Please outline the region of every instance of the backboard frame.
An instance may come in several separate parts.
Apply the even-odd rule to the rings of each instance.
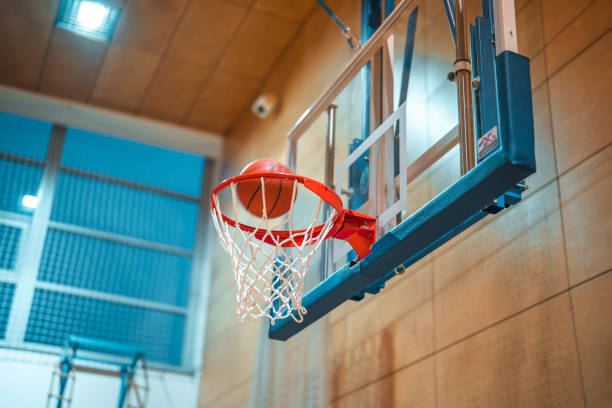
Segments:
[[[492,101],[495,106],[495,125],[476,133],[478,139],[495,135],[496,145],[483,155],[476,166],[467,170],[457,181],[379,239],[372,247],[372,253],[358,263],[348,262],[304,296],[302,304],[308,311],[303,322],[298,324],[291,319],[280,320],[269,329],[269,339],[286,340],[349,299],[359,300],[366,293],[376,293],[384,286],[385,282],[435,249],[489,214],[498,212],[520,201],[522,193],[526,187],[522,180],[536,171],[529,59],[510,49],[499,49],[491,55],[486,73],[485,64],[481,64],[479,75],[488,76],[491,81],[481,82],[481,88],[473,89],[476,106],[482,100]],[[386,40],[385,32],[401,13],[417,6],[417,1],[403,0],[348,65],[340,76],[303,116],[289,134],[289,163],[295,164],[295,141],[314,119],[352,77],[350,73],[360,68]],[[477,20],[476,26],[485,34],[493,36],[492,22],[495,17]],[[420,157],[428,156],[434,148],[443,151],[456,141],[454,135],[446,135],[445,146],[434,146]],[[493,2],[504,2],[513,0],[482,0],[485,17]],[[472,59],[477,60],[487,57],[476,55],[481,48],[472,46]],[[502,4],[501,10],[505,10],[504,19],[510,19]],[[464,71],[467,65],[463,64],[459,67]],[[461,24],[456,18],[454,24]],[[451,4],[444,0],[445,6]],[[513,25],[506,22],[505,27]]]

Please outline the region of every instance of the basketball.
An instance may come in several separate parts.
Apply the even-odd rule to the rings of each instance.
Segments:
[[[274,179],[266,179],[264,183],[266,214],[267,218],[274,218],[279,217],[286,213],[290,210],[292,204],[293,184],[292,180]],[[261,179],[257,179],[249,180],[238,183],[237,190],[238,197],[243,206],[252,214],[261,217],[263,216],[264,198]],[[242,170],[241,174],[246,174],[258,172],[263,172],[286,173],[292,174],[291,170],[283,164],[273,159],[260,159],[249,164]]]

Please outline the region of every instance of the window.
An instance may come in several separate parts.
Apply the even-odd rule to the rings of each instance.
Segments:
[[[13,347],[44,351],[59,350],[68,335],[75,334],[147,348],[149,364],[191,370],[191,350],[185,349],[186,339],[197,333],[187,333],[200,303],[199,287],[190,288],[193,275],[202,269],[194,260],[201,214],[200,208],[205,161],[203,157],[112,137],[0,113],[0,347]]]

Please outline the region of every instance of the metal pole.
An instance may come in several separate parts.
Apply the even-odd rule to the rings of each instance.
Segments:
[[[473,114],[471,66],[468,50],[468,35],[465,5],[465,0],[454,0],[455,10],[456,36],[456,60],[454,64],[454,75],[457,85],[457,89],[459,113],[459,135],[461,154],[461,175],[465,174],[475,166],[476,162]]]
[[[325,184],[333,188],[334,172],[335,139],[335,131],[336,113],[337,105],[331,104],[327,110],[327,133],[326,138],[325,161],[325,171],[324,180]]]
[[[297,145],[297,139],[293,138],[288,138],[287,142],[286,163],[289,168],[294,172],[296,171],[296,161],[297,151],[296,153]]]
[[[325,149],[325,156],[324,179],[325,184],[333,189],[334,172],[335,168],[334,162],[335,148],[335,133],[336,113],[337,105],[331,103],[327,109],[327,131]],[[327,278],[327,272],[332,262],[332,250],[331,241],[327,240],[322,244],[324,245],[322,255],[321,265],[322,265],[320,276],[321,276],[321,282]],[[325,220],[330,216],[331,208],[328,204],[324,206],[323,216]]]

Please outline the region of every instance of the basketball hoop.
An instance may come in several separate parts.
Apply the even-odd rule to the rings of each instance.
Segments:
[[[376,228],[376,219],[344,208],[341,199],[332,189],[317,181],[291,173],[269,172],[255,172],[235,176],[220,183],[211,194],[211,211],[214,224],[223,248],[230,254],[236,282],[237,315],[242,322],[248,315],[253,318],[268,317],[273,325],[276,319],[283,319],[290,316],[297,322],[301,322],[306,311],[302,304],[304,288],[304,278],[312,257],[320,247],[322,241],[328,238],[347,240],[357,254],[359,260],[368,255],[375,240]],[[250,226],[239,220],[239,199],[237,189],[240,184],[257,182],[258,199],[262,200],[263,208],[261,215]],[[294,229],[293,219],[298,186],[303,186],[318,197],[318,204],[314,210],[314,217],[304,228]],[[291,192],[288,211],[281,218],[269,218],[267,208],[272,207],[271,203],[266,203],[266,188],[281,181],[288,184]],[[231,193],[231,217],[223,213],[218,195],[228,187]],[[324,222],[317,223],[326,202],[332,208]]]

